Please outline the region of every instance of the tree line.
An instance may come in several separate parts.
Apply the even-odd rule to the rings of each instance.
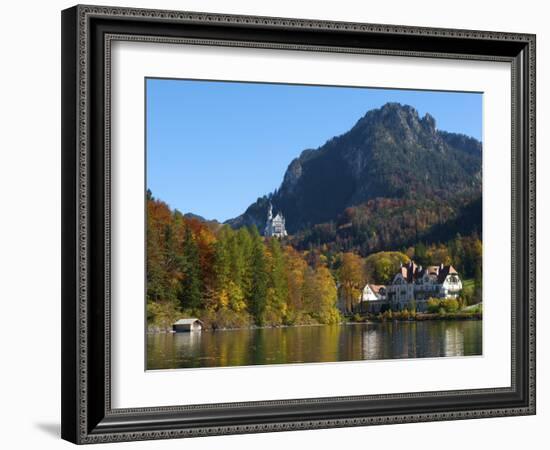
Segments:
[[[229,328],[252,326],[270,326],[317,323],[328,324],[340,322],[341,318],[336,306],[337,298],[336,282],[326,263],[320,259],[310,264],[305,253],[299,252],[289,245],[282,244],[278,239],[264,239],[255,227],[243,227],[237,230],[217,224],[209,224],[183,215],[177,211],[171,211],[167,204],[154,198],[148,192],[147,205],[147,310],[149,326],[168,328],[180,315],[199,317],[210,328]]]
[[[199,317],[208,328],[235,328],[239,327],[337,323],[341,321],[340,310],[351,315],[360,300],[365,283],[389,284],[401,265],[413,260],[420,265],[452,264],[463,278],[474,279],[472,290],[463,290],[464,305],[481,302],[482,276],[482,243],[475,232],[467,236],[457,235],[447,242],[427,244],[420,242],[399,251],[382,251],[362,257],[356,250],[340,251],[327,244],[311,245],[305,250],[295,246],[292,238],[282,240],[263,238],[254,226],[236,229],[214,222],[205,222],[171,210],[167,204],[155,198],[148,191],[147,204],[147,306],[148,322],[151,327],[168,328],[180,317]]]
[[[452,241],[457,234],[464,236],[479,235],[482,231],[481,213],[482,209],[481,197],[472,198],[466,194],[462,195],[457,194],[451,202],[443,198],[378,198],[369,200],[363,204],[347,208],[333,221],[314,225],[294,233],[294,247],[302,249],[324,246],[333,252],[356,252],[365,257],[373,253],[390,249],[406,249],[422,241],[427,245]]]
[[[321,260],[326,261],[328,266],[338,281],[340,306],[343,311],[350,314],[355,310],[360,300],[362,290],[366,283],[385,285],[391,284],[395,275],[399,270],[401,266],[413,261],[417,264],[425,267],[432,265],[452,265],[458,272],[463,282],[464,288],[461,294],[462,305],[471,305],[482,301],[482,242],[475,232],[467,236],[457,235],[448,242],[427,244],[420,242],[413,246],[396,251],[382,251],[370,254],[364,258],[358,253],[354,251],[336,251],[328,245],[321,245],[317,247],[310,246],[307,255],[308,260]],[[470,280],[467,286],[464,280]]]

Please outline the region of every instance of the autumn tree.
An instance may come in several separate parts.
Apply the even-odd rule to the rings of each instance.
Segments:
[[[399,270],[401,264],[407,264],[410,260],[406,254],[399,252],[379,252],[368,256],[365,260],[365,267],[367,278],[371,283],[380,284],[387,284],[391,282],[394,276]]]
[[[321,323],[326,324],[334,324],[340,322],[340,314],[337,308],[337,288],[333,277],[327,267],[320,266],[315,269],[312,280],[313,284],[313,288],[311,294],[315,299],[309,302],[312,307],[312,316]]]
[[[482,301],[482,245],[480,239],[475,239],[472,243],[472,249],[474,264],[474,302],[478,303]]]
[[[169,274],[171,270],[167,263],[166,254],[166,231],[169,229],[171,220],[171,213],[167,205],[163,202],[158,201],[154,199],[149,190],[147,201],[147,225],[146,229],[147,251],[147,298],[152,301],[165,301],[169,299],[174,299],[173,293],[171,292],[169,280]]]
[[[354,253],[348,252],[343,254],[341,264],[338,275],[341,292],[341,296],[344,302],[345,310],[348,313],[353,312],[354,307],[360,300],[361,293],[365,283],[365,272],[362,258]]]
[[[177,296],[179,282],[181,275],[178,270],[177,261],[178,249],[173,234],[172,214],[167,204],[154,198],[149,190],[147,197],[146,248],[147,252],[146,271],[147,288],[146,292],[148,324],[165,329],[170,326],[179,313],[180,306]]]
[[[300,315],[304,309],[304,292],[305,274],[308,267],[306,262],[299,253],[293,247],[287,246],[284,251],[285,261],[287,276],[287,320],[290,324],[300,320]]]

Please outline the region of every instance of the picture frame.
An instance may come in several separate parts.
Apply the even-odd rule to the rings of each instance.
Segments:
[[[62,438],[77,444],[202,436],[479,418],[535,414],[535,45],[535,35],[525,34],[340,22],[78,5],[62,12],[62,406]],[[500,61],[511,65],[511,226],[511,385],[504,387],[286,399],[130,408],[112,408],[112,381],[114,363],[111,352],[111,282],[111,209],[110,185],[112,181],[111,162],[110,82],[111,46],[116,40],[174,44],[184,41],[203,46],[250,47],[267,51],[271,49],[433,58],[453,60]]]

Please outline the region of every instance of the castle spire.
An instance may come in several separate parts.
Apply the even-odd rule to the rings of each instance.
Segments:
[[[273,215],[273,207],[271,203],[269,205],[267,217],[266,224],[264,232],[264,236],[269,237],[276,237],[280,238],[288,235],[285,226],[285,220],[280,210],[274,218]]]

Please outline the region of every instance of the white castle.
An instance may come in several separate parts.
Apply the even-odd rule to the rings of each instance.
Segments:
[[[269,237],[287,237],[287,232],[285,226],[285,219],[281,212],[278,212],[274,218],[272,205],[270,202],[267,218],[266,225],[264,231],[264,236]]]

